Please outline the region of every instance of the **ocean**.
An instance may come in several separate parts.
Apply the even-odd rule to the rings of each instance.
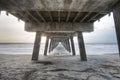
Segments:
[[[103,43],[105,44],[101,43],[86,43],[85,46],[87,55],[95,55],[110,54],[117,54],[118,52],[118,48],[117,44],[113,43],[108,44],[107,42],[107,44]],[[0,46],[0,54],[32,54],[33,48],[33,44],[31,43],[8,43],[10,44],[6,43],[1,43]],[[63,46],[63,48],[59,48],[62,46],[60,44],[59,47],[58,45],[56,49],[54,49],[51,53],[47,53],[49,54],[52,55],[50,54],[60,55],[64,54],[65,55],[69,55],[73,54],[68,52],[68,50],[67,52]],[[40,52],[41,56],[44,52],[44,46],[46,46],[42,43],[41,45]],[[76,54],[79,55],[79,49],[77,43],[75,43]]]

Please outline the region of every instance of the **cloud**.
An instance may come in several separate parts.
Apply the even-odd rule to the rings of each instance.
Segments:
[[[34,42],[35,34],[36,33],[31,33],[24,31],[24,22],[20,21],[22,22],[18,22],[18,19],[11,15],[7,16],[6,16],[5,12],[2,12],[0,18],[0,42],[32,42],[32,43]],[[117,42],[116,37],[114,26],[113,14],[111,12],[111,16],[106,15],[106,16],[100,19],[100,22],[96,21],[94,24],[95,28],[94,32],[88,33],[84,33],[84,36],[85,42],[98,42],[96,43],[100,42],[102,43],[103,41],[103,43],[107,42],[111,43],[109,42],[113,43],[111,42]],[[74,38],[75,42],[77,41],[77,38]],[[45,42],[45,39],[44,40]]]
[[[92,33],[86,33],[84,34],[85,42],[100,43],[116,43],[117,42],[115,28],[113,16],[112,12],[111,15],[111,16],[106,15],[106,16],[102,18],[100,22],[97,21],[94,23],[95,29]]]
[[[9,14],[9,15],[8,17],[4,11],[1,13],[0,20],[0,42],[8,42],[6,43],[11,42],[33,42],[33,39],[35,34],[33,33],[29,33],[25,31],[24,30],[24,22],[22,21],[18,22],[18,19],[15,17]]]

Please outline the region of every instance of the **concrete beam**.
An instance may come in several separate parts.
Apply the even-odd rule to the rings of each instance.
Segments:
[[[84,42],[82,32],[78,32],[78,41],[79,49],[80,53],[81,61],[87,61],[86,52]]]
[[[59,33],[57,32],[53,32],[55,33],[49,32],[51,33],[45,33],[45,35],[49,35],[51,39],[52,38],[64,38],[72,36],[75,36],[77,34],[73,32],[74,33],[70,32],[71,33],[67,32],[69,33],[65,32]]]
[[[69,11],[66,18],[66,22],[70,21],[69,20],[69,18],[71,14],[71,12]]]
[[[118,4],[114,10],[113,12],[115,24],[115,26],[117,38],[119,51],[119,57],[120,55],[120,4]]]
[[[99,13],[95,15],[90,19],[88,21],[89,23],[92,19],[93,21],[99,14]]]
[[[26,0],[15,0],[13,1],[17,4],[16,5],[12,5],[11,2],[11,0],[0,0],[0,4],[4,4],[4,8],[7,10],[13,11],[24,11],[28,10],[32,11],[36,10],[43,11],[74,11],[89,12],[94,11],[98,12],[103,11],[109,11],[113,5],[119,1],[120,0],[91,0],[93,1],[89,0],[28,0],[30,1]],[[16,7],[18,7],[18,9],[16,10],[15,6]]]
[[[52,50],[54,49],[58,46],[59,42],[53,38],[51,38],[50,51],[54,51]]]
[[[60,20],[61,16],[60,11],[58,11],[58,22],[60,22]]]
[[[40,12],[36,11],[37,15],[44,21],[42,22],[46,22],[46,21],[43,16],[42,16]]]
[[[86,13],[86,16],[81,19],[80,22],[83,22],[91,13],[90,11],[87,15]]]
[[[64,41],[61,42],[61,43],[66,50],[69,51],[67,47],[67,43]]]
[[[75,22],[79,16],[80,14],[80,13],[79,11],[73,20],[73,22]]]
[[[59,42],[61,42],[63,46],[64,46],[67,51],[71,52],[70,43],[69,42],[69,38],[51,38],[51,44],[50,42],[49,52],[56,48],[58,46]]]
[[[0,11],[4,10],[2,6],[2,4],[0,4]]]
[[[32,57],[32,60],[38,60],[39,54],[40,45],[41,39],[41,33],[40,32],[36,32],[36,35],[34,45]]]
[[[49,13],[48,11],[48,14],[51,20],[51,22],[53,22],[53,18],[50,11]]]
[[[93,30],[93,23],[65,23],[63,22],[59,23],[55,22],[51,23],[46,23],[34,24],[27,22],[25,24],[25,30],[29,32],[43,31],[59,31],[57,32],[64,31],[75,31],[88,32],[92,32]]]
[[[30,17],[31,15],[31,18],[39,24],[39,19],[38,19],[32,15],[29,11],[26,11],[26,12]]]
[[[62,44],[67,51],[71,52],[70,43],[69,42],[69,38],[65,38],[67,39],[63,39],[63,41],[61,41]]]
[[[52,50],[56,48],[58,46],[59,42],[55,41],[53,45]]]
[[[50,50],[48,51],[51,51],[57,47],[60,41],[61,42],[62,41],[61,38],[51,38]]]
[[[61,42],[67,39],[69,37],[65,36],[67,37],[52,37],[53,41],[56,42]]]

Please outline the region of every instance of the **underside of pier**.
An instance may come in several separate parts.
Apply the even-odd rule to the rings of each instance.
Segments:
[[[25,31],[32,32],[36,32],[36,36],[34,44],[33,54],[32,56],[32,60],[38,60],[40,45],[41,40],[41,36],[44,35],[47,37],[46,39],[44,55],[46,56],[48,52],[50,52],[57,47],[60,42],[68,52],[72,52],[72,55],[75,55],[75,49],[73,37],[76,36],[78,37],[78,42],[80,53],[80,57],[82,61],[87,61],[86,51],[85,48],[83,36],[83,32],[90,32],[94,31],[94,28],[93,23],[101,18],[107,14],[110,14],[113,10],[115,20],[117,37],[118,41],[119,51],[120,49],[120,33],[119,35],[120,29],[120,1],[118,0],[0,0],[0,11],[5,10],[7,14],[9,13],[15,16],[19,19],[24,21],[25,23]]]

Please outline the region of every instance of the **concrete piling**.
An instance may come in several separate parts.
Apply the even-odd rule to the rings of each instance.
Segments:
[[[47,56],[48,47],[49,41],[49,36],[46,36],[46,40],[44,52],[44,56]]]
[[[75,56],[75,49],[73,37],[72,35],[70,38],[72,51],[72,55]]]
[[[41,39],[41,33],[40,32],[36,32],[36,35],[34,45],[32,57],[32,60],[38,60],[39,55],[39,51]]]
[[[80,53],[80,54],[81,61],[87,61],[86,53],[85,48],[83,37],[83,36],[82,32],[77,32],[78,34],[78,42]]]
[[[118,45],[119,55],[120,57],[120,3],[118,6],[117,5],[113,11],[113,13],[115,24],[115,28],[117,37]]]

